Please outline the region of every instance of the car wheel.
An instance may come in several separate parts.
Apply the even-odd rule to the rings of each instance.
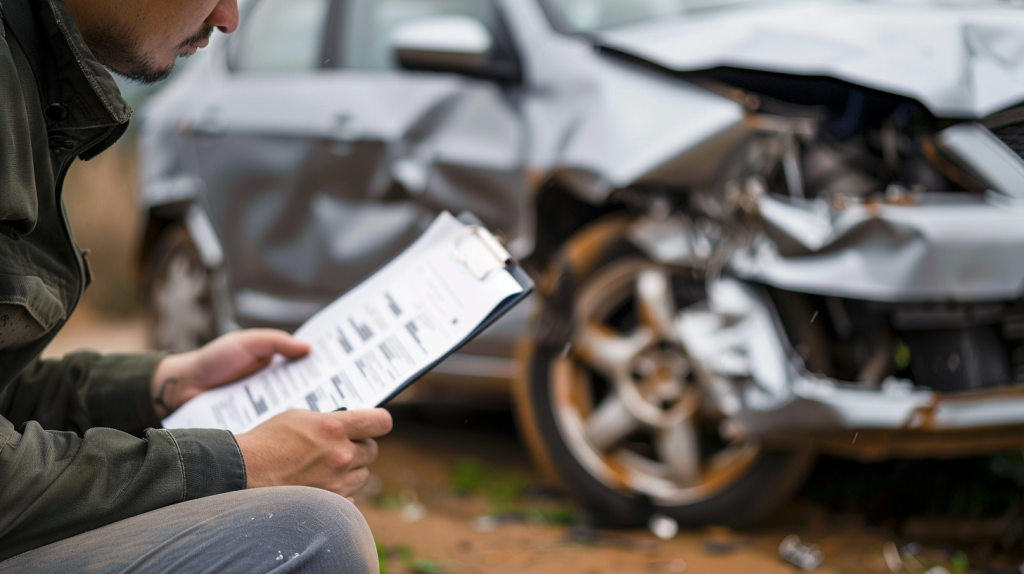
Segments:
[[[214,273],[204,265],[200,255],[186,228],[181,225],[172,225],[162,232],[151,255],[147,282],[147,301],[152,315],[151,328],[151,342],[155,348],[175,352],[184,352],[200,347],[217,336],[217,324],[213,293]]]
[[[655,512],[671,516],[683,527],[709,524],[750,525],[787,499],[804,478],[814,455],[809,451],[770,451],[753,437],[741,437],[712,403],[701,375],[703,367],[690,359],[678,338],[671,336],[679,311],[703,301],[705,281],[701,271],[660,265],[647,258],[625,238],[629,219],[617,217],[600,221],[572,237],[542,281],[545,302],[526,376],[515,391],[522,431],[540,463],[554,472],[601,526],[634,526],[646,522]]]

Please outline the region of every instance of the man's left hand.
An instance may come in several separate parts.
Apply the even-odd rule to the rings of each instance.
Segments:
[[[207,390],[237,381],[267,365],[277,353],[291,360],[308,355],[310,348],[308,344],[297,340],[284,331],[265,329],[250,329],[227,334],[194,351],[167,356],[158,364],[151,381],[151,392],[155,412],[160,418],[164,418],[190,399]]]

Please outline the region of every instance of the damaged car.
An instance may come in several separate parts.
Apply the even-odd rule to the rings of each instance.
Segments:
[[[605,525],[633,525],[661,513],[684,525],[750,523],[765,515],[798,487],[817,452],[871,461],[891,457],[957,457],[1021,448],[1024,436],[1024,13],[1006,1],[596,0],[251,0],[238,33],[220,37],[144,110],[141,147],[145,282],[159,347],[189,349],[239,325],[293,328],[404,249],[441,210],[474,212],[536,274],[542,292],[411,388],[416,400],[434,400],[454,391],[511,396],[533,454]]]

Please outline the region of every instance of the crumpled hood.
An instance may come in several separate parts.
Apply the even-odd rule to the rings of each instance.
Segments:
[[[806,75],[828,76],[914,98],[940,117],[978,119],[1024,101],[1024,11],[1007,8],[956,9],[921,5],[838,3],[834,4],[804,4],[748,9],[733,9],[669,19],[603,31],[597,35],[598,43],[676,71],[698,71],[724,66]]]

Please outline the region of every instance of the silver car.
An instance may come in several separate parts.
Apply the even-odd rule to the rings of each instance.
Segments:
[[[539,461],[605,525],[637,524],[660,512],[685,525],[751,523],[797,488],[817,451],[865,460],[897,456],[961,456],[1021,447],[1024,433],[1024,12],[1000,1],[566,0],[254,0],[245,5],[241,30],[219,38],[144,110],[141,144],[147,293],[155,315],[154,339],[162,348],[185,350],[239,326],[294,327],[402,250],[438,212],[470,210],[497,232],[538,278],[541,294],[441,366],[406,399],[441,400],[448,396],[513,397],[523,433]]]

